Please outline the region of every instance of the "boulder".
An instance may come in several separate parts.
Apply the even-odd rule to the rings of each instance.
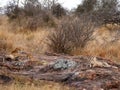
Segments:
[[[62,70],[67,69],[74,68],[77,64],[75,61],[67,59],[59,59],[53,63],[53,69],[58,70]]]

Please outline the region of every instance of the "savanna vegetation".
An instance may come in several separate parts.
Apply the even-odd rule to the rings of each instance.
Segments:
[[[75,55],[86,55],[95,56],[112,59],[113,61],[118,62],[120,63],[120,49],[119,51],[120,45],[120,20],[119,1],[117,0],[82,0],[82,3],[77,6],[78,7],[72,10],[68,10],[61,5],[57,0],[27,0],[23,1],[17,0],[10,0],[10,1],[4,8],[0,8],[1,12],[0,19],[0,53],[9,53],[15,49],[15,48],[19,48],[31,53],[31,54],[35,55],[36,54],[44,54],[47,52],[62,54]],[[16,86],[12,85],[11,88],[16,88]],[[13,89],[15,90],[19,90],[20,89]],[[62,90],[60,89],[54,89],[57,90]],[[42,90],[46,90],[48,89],[44,89]],[[4,10],[4,15],[3,13]],[[22,89],[25,90],[27,89]]]

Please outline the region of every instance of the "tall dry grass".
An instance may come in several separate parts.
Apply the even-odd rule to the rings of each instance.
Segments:
[[[43,52],[47,50],[46,43],[45,45],[46,38],[49,33],[49,32],[48,28],[37,28],[39,29],[33,32],[29,30],[25,30],[23,31],[11,29],[11,26],[7,21],[6,17],[4,17],[5,19],[1,22],[3,22],[1,26],[0,24],[0,50],[6,51],[8,53],[15,49],[16,48],[20,48],[32,53],[45,53]]]
[[[116,26],[108,25],[108,27],[104,27],[104,26],[97,28],[95,32],[93,34],[94,38],[93,40],[88,42],[85,47],[81,49],[82,48],[77,48],[77,49],[72,51],[71,54],[74,55],[85,55],[96,56],[105,58],[110,59],[118,63],[120,63],[120,49],[119,51],[120,45],[120,41],[119,37],[120,39],[119,32],[120,32],[119,29],[120,27],[118,26]]]
[[[1,45],[0,48],[6,50],[7,52],[11,52],[10,51],[15,49],[16,48],[21,48],[30,52],[32,52],[43,53],[46,49],[45,43],[44,43],[46,39],[46,37],[49,32],[47,30],[43,30],[34,32],[20,33],[16,33],[10,32],[7,30],[0,30],[0,38],[1,42],[0,40]]]

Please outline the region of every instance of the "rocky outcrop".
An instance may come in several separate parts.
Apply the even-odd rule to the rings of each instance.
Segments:
[[[60,70],[69,69],[74,67],[78,64],[76,62],[68,59],[58,59],[57,61],[53,62],[52,66],[54,70]]]
[[[120,90],[120,65],[115,63],[110,60],[104,59],[99,57],[83,56],[68,56],[60,55],[54,56],[40,55],[42,56],[37,56],[36,55],[37,59],[33,61],[26,59],[28,60],[7,60],[5,56],[0,56],[0,76],[0,82],[2,82],[6,83],[6,80],[11,81],[17,76],[18,77],[25,77],[25,79],[30,78],[28,79],[32,81],[35,80],[42,80],[58,82],[63,83],[72,87],[73,87],[77,88],[74,90]],[[46,62],[46,64],[42,64],[42,62]],[[1,77],[5,77],[3,78],[1,78]]]

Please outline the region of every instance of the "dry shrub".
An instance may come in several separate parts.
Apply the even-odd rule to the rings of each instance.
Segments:
[[[49,41],[50,39],[50,43],[48,43],[48,45],[51,51],[55,52],[56,53],[63,53],[70,54],[71,51],[76,48],[79,47],[83,48],[87,42],[88,41],[89,41],[92,34],[94,30],[94,25],[90,20],[89,18],[82,16],[84,17],[79,18],[75,17],[71,17],[67,18],[65,17],[63,18],[58,26],[54,32],[48,36]]]
[[[47,13],[43,11],[40,11],[42,12],[38,15],[30,17],[27,16],[27,17],[23,15],[19,16],[19,18],[17,18],[11,21],[12,20],[9,20],[10,26],[11,24],[10,28],[12,28],[12,30],[15,30],[13,31],[18,30],[23,30],[21,31],[25,30],[30,31],[35,31],[39,29],[40,28],[47,27],[51,27],[49,28],[57,26],[56,25],[56,23],[53,16],[49,13]]]
[[[28,29],[32,31],[34,31],[38,29],[40,27],[46,27],[44,26],[50,27],[54,27],[55,25],[55,23],[53,17],[49,14],[45,13],[37,16],[31,17],[33,18],[29,17],[26,19],[26,23],[21,22],[21,24],[24,29]]]
[[[62,5],[58,3],[59,4],[56,4],[51,7],[53,9],[51,10],[53,15],[57,18],[59,18],[66,15],[66,11],[62,6]]]
[[[55,25],[55,24],[53,16],[51,12],[51,10],[47,10],[41,2],[38,1],[40,0],[26,0],[22,2],[23,6],[21,7],[20,8],[19,1],[19,0],[17,1],[13,0],[13,3],[12,1],[6,5],[5,13],[7,16],[9,20],[13,25],[13,29],[14,27],[15,29],[19,27],[19,29],[23,30],[27,30],[25,29],[32,31],[36,30],[40,27],[46,26],[49,27],[47,26],[54,27]]]

